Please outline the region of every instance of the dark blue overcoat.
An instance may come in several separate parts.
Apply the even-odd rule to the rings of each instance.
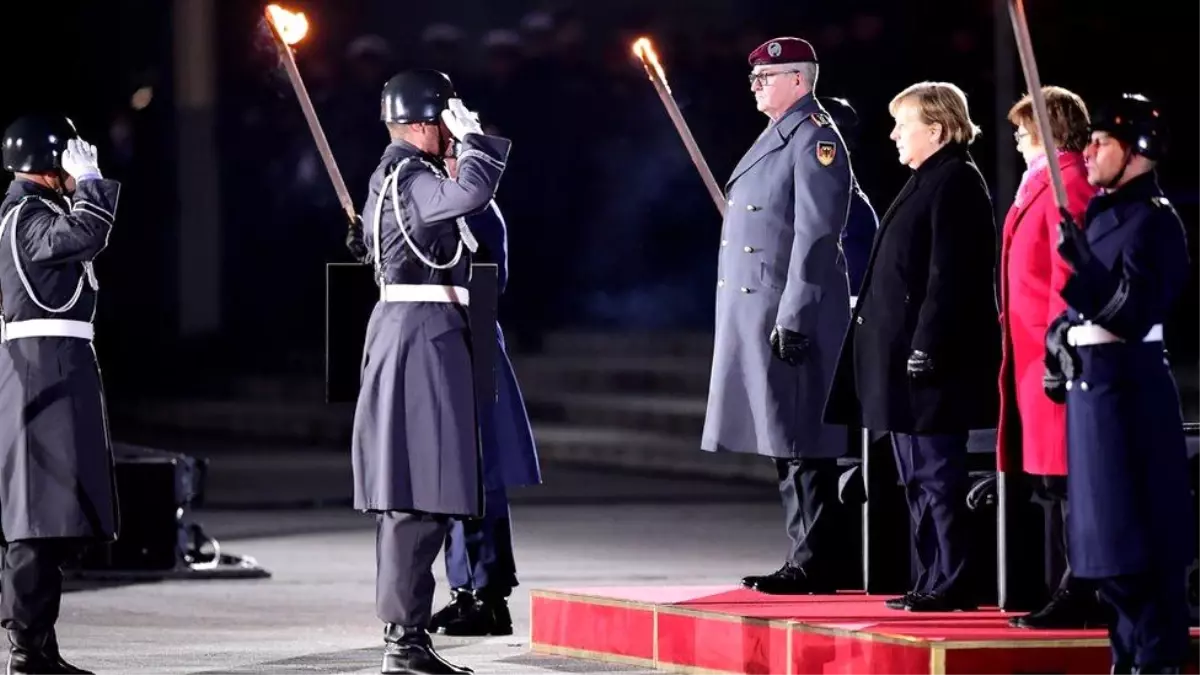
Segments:
[[[1069,555],[1073,574],[1087,579],[1183,568],[1193,557],[1196,528],[1189,496],[1188,467],[1178,392],[1166,359],[1163,340],[1145,337],[1164,323],[1188,281],[1189,260],[1182,223],[1159,189],[1153,172],[1135,179],[1114,193],[1094,197],[1085,216],[1086,237],[1101,266],[1098,274],[1076,273],[1061,290],[1073,323],[1098,325],[1123,341],[1076,347],[1083,374],[1069,385],[1067,396],[1068,433]]]
[[[513,368],[507,353],[501,326],[497,323],[496,381],[497,393],[494,406],[481,411],[479,420],[483,451],[484,486],[489,491],[505,487],[535,485],[541,482],[540,468],[534,440],[522,394]],[[494,200],[480,213],[466,219],[470,228],[480,242],[480,261],[497,263],[500,294],[504,292],[508,280],[507,259],[507,233],[505,220]]]

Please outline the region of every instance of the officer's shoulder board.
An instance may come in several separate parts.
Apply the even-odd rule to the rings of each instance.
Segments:
[[[815,148],[816,158],[821,165],[827,167],[833,164],[837,154],[837,146],[836,142],[830,141],[817,141]],[[809,119],[819,128],[833,128],[833,123],[831,118],[826,112],[816,112],[809,115]]]
[[[832,127],[833,123],[831,117],[826,112],[815,112],[810,114],[809,118],[817,127]]]

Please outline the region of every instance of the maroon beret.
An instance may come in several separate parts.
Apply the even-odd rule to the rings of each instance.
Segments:
[[[778,37],[764,43],[751,52],[748,59],[750,66],[802,62],[817,62],[816,54],[811,44],[803,39],[791,37]]]

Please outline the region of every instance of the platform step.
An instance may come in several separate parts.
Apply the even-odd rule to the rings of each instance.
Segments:
[[[1032,631],[1008,627],[1009,616],[991,607],[972,612],[914,613],[886,609],[883,597],[855,593],[821,596],[771,596],[737,587],[661,586],[531,590],[531,645],[533,652],[571,656],[675,672],[741,673],[899,673],[922,674],[979,673],[1107,673],[1111,656],[1106,630]],[[1196,650],[1192,648],[1190,670],[1195,670]],[[1200,631],[1192,630],[1194,645]]]
[[[542,353],[549,356],[593,357],[599,355],[625,355],[636,354],[648,356],[679,356],[709,358],[713,348],[713,333],[707,332],[654,331],[614,332],[575,330],[564,330],[547,334],[543,340]]]
[[[601,355],[590,357],[542,356],[515,358],[513,364],[523,391],[536,392],[608,393],[667,393],[675,395],[701,396],[706,394],[709,386],[711,361],[709,357],[684,356],[658,357],[631,354],[627,355]]]
[[[645,394],[570,394],[530,392],[525,397],[530,417],[538,422],[596,427],[606,427],[655,432],[699,438],[703,430],[707,401],[706,397]]]

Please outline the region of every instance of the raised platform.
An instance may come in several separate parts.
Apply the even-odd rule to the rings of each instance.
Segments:
[[[674,672],[770,674],[829,673],[1108,673],[1111,655],[1104,630],[1036,631],[1009,628],[1008,615],[993,609],[969,612],[915,614],[886,608],[881,597],[850,593],[831,596],[770,596],[737,587],[644,587],[531,590],[531,644],[534,651],[634,665]]]

